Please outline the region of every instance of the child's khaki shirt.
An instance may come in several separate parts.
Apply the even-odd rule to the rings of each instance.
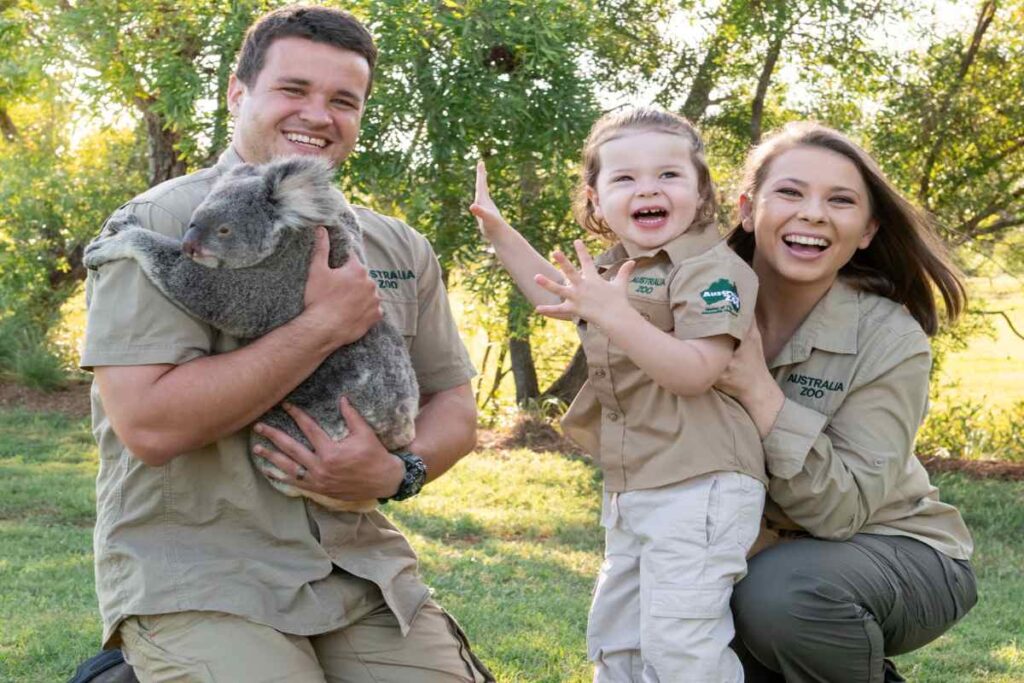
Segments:
[[[564,432],[594,456],[603,470],[605,488],[612,492],[660,487],[716,471],[738,471],[766,482],[763,453],[758,433],[746,411],[732,398],[714,389],[697,396],[679,396],[667,390],[641,370],[595,326],[580,320],[578,328],[588,363],[588,379],[562,422]],[[683,340],[728,335],[741,342],[753,321],[758,282],[752,270],[722,240],[713,226],[697,232],[687,232],[659,248],[633,251],[620,243],[596,259],[600,272],[610,278],[627,259],[637,261],[628,291],[629,303],[656,327]]]

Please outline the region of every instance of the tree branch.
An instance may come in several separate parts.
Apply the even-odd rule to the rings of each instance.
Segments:
[[[785,34],[779,33],[773,39],[768,51],[760,74],[754,99],[752,104],[751,125],[751,142],[756,145],[761,140],[764,103],[773,72],[780,54]]]
[[[1016,328],[1008,315],[1003,311],[991,311],[974,309],[969,311],[974,314],[987,315],[997,315],[1002,317],[1010,328],[1011,332],[1019,338],[1024,340],[1024,335]]]
[[[956,77],[944,96],[940,105],[934,116],[928,117],[924,120],[922,140],[933,140],[922,170],[918,194],[918,202],[922,207],[931,208],[928,200],[931,187],[931,175],[942,147],[944,140],[940,130],[954,99],[962,87],[968,73],[975,60],[985,33],[994,19],[996,7],[995,0],[985,0],[981,7],[973,35],[968,49],[962,56],[959,69]]]
[[[1001,198],[999,202],[993,202],[982,209],[969,219],[963,222],[953,231],[961,236],[960,244],[971,238],[978,233],[978,228],[981,223],[988,218],[1006,209],[1013,201],[1024,197],[1024,186],[1006,196]]]

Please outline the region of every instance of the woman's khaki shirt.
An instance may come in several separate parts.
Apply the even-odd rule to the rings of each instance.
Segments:
[[[579,320],[578,329],[588,364],[588,378],[562,422],[564,433],[592,454],[603,471],[605,489],[615,492],[661,487],[715,471],[738,471],[767,482],[759,434],[748,414],[734,399],[714,389],[693,397],[674,394],[645,373],[596,326]],[[628,288],[628,301],[649,323],[681,340],[727,335],[741,341],[753,320],[757,289],[756,275],[722,240],[713,226],[700,231],[684,233],[658,249],[640,250],[620,243],[595,260],[603,276],[611,278],[628,259],[637,263]]]
[[[224,611],[294,635],[314,635],[347,625],[340,582],[346,574],[331,571],[335,566],[378,585],[404,633],[430,593],[418,575],[416,556],[401,533],[379,511],[363,515],[330,512],[277,492],[250,464],[248,428],[158,467],[147,466],[128,452],[112,429],[94,383],[92,394],[93,430],[101,455],[97,484],[97,520],[94,535],[97,592],[107,646],[115,643],[118,624],[127,616],[198,610]],[[422,392],[427,395],[463,384],[475,374],[451,314],[436,258],[427,240],[401,222],[358,207],[370,275],[377,280],[386,317],[404,334]],[[201,356],[234,350],[239,343],[184,313],[149,283],[133,260],[110,263],[89,276],[87,284],[88,319],[81,366],[181,364]],[[145,227],[180,239],[192,213],[220,176],[242,159],[230,148],[214,167],[161,184],[121,208],[136,215]]]
[[[857,533],[911,536],[956,559],[969,559],[974,542],[956,508],[939,501],[939,494],[913,450],[914,438],[927,410],[931,358],[928,337],[905,308],[887,298],[856,290],[838,279],[769,366],[787,400],[763,443],[770,480],[766,513],[769,529],[802,529],[821,539],[845,540]]]

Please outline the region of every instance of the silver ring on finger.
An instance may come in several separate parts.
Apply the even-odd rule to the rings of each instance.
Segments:
[[[307,477],[308,471],[305,466],[300,464],[296,470],[295,477],[296,481],[303,481]]]

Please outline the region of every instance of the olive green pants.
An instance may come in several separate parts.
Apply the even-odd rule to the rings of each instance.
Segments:
[[[750,559],[747,576],[734,589],[732,605],[738,637],[733,645],[743,663],[747,683],[811,683],[879,683],[904,680],[885,657],[916,650],[941,635],[969,611],[977,601],[975,578],[969,562],[952,559],[924,544],[908,537],[858,534],[846,542],[826,541],[807,537],[775,545]]]

